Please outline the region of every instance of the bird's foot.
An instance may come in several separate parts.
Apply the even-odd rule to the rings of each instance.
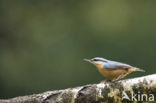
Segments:
[[[103,80],[99,83],[105,83],[106,81],[107,80]]]
[[[114,79],[113,78],[112,82],[116,82],[120,80]]]
[[[102,80],[100,83],[112,82],[112,80]]]

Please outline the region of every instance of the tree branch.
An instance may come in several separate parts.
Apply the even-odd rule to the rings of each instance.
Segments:
[[[122,80],[114,82],[109,81],[105,81],[101,83],[97,84],[91,84],[83,86],[73,88],[69,88],[64,90],[48,91],[40,94],[35,94],[27,96],[22,96],[9,99],[0,99],[0,103],[121,103],[121,102],[125,103],[129,103],[135,101],[137,103],[136,101],[140,101],[138,102],[141,103],[147,101],[152,101],[156,100],[155,96],[156,98],[156,74],[152,74],[154,75],[149,75],[147,76],[130,79]]]

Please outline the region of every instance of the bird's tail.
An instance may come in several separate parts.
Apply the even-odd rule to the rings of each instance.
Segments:
[[[137,70],[135,71],[145,72],[145,70],[138,68],[134,68]]]

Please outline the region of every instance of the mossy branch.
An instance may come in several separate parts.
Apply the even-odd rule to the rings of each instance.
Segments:
[[[140,103],[148,101],[152,101],[156,100],[156,74],[152,74],[154,75],[149,75],[147,76],[130,79],[122,80],[114,82],[108,81],[103,82],[98,84],[91,84],[83,86],[72,88],[70,88],[63,90],[48,91],[40,94],[36,94],[25,96],[21,96],[9,99],[0,99],[0,103],[122,103],[130,103],[134,102],[137,103],[139,100],[139,103]]]

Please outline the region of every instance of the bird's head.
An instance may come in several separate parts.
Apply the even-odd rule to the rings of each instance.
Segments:
[[[93,64],[97,66],[98,65],[103,65],[103,64],[108,62],[109,60],[103,58],[97,57],[90,59],[84,59],[84,60]]]

